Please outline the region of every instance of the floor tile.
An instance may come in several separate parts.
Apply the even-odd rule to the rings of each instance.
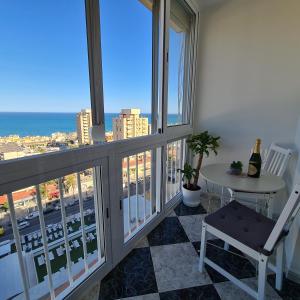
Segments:
[[[229,248],[229,250],[235,253],[239,253],[239,255],[234,254],[223,250],[223,242],[220,240],[211,240],[207,242],[216,245],[214,246],[207,243],[206,255],[208,258],[220,266],[234,276],[240,279],[252,277],[256,277],[256,269],[246,257],[241,257],[242,253],[232,247]],[[210,267],[205,264],[205,267],[213,282],[215,283],[219,282],[228,281],[225,277]],[[200,243],[195,241],[193,244],[199,256]]]
[[[184,289],[176,290],[160,293],[160,299],[163,300],[220,300],[220,298],[216,290],[212,284],[208,285],[200,286]]]
[[[168,215],[168,217],[176,217],[177,216],[174,210],[172,209]]]
[[[221,249],[219,250],[223,250],[224,246],[224,241],[223,241],[220,239],[215,237],[214,239],[209,240],[209,242],[207,243],[213,244],[218,247]],[[243,256],[243,253],[237,249],[230,245],[229,248],[229,252],[232,252]],[[196,249],[197,251],[199,255],[200,243],[195,243],[194,247],[199,247]]]
[[[197,207],[189,207],[183,204],[183,202],[182,202],[177,205],[177,206],[174,210],[177,216],[194,215],[202,214],[206,214],[206,210],[203,208],[201,204]]]
[[[146,237],[143,238],[136,243],[135,248],[140,248],[149,247],[149,245],[148,241]]]
[[[138,296],[132,297],[122,298],[118,300],[160,300],[160,297],[158,293],[153,293],[155,294],[149,294]]]
[[[148,236],[148,241],[150,246],[155,246],[171,244],[179,243],[188,242],[189,240],[184,230],[177,217],[166,217]]]
[[[102,280],[100,291],[99,300],[103,300],[116,299],[136,296],[158,292],[157,287],[153,265],[149,248],[140,248],[133,250]]]
[[[202,226],[202,221],[206,215],[202,214],[203,215],[198,215],[180,216],[178,217],[180,222],[184,229],[190,241],[193,242],[199,241],[201,240]],[[210,240],[210,239],[214,239],[216,238],[212,235],[208,233],[207,235],[207,239]]]
[[[158,288],[159,292],[170,291],[170,290],[186,288],[195,286],[206,285],[212,283],[206,271],[201,274],[198,270],[198,257],[194,249],[192,244],[188,242],[189,243],[183,243],[153,247],[150,247],[156,278]]]
[[[214,285],[219,294],[221,299],[224,300],[253,300],[253,297],[248,294],[238,287],[231,282],[226,282],[218,283],[214,284]],[[265,300],[280,300],[281,298],[269,284],[266,285]],[[257,278],[249,278],[245,279],[242,279],[243,282],[248,285],[252,288],[256,290],[257,290]]]
[[[283,283],[283,287],[281,291],[275,291],[285,300],[300,300],[300,284],[292,281],[286,278],[284,278]],[[275,289],[275,278],[276,278],[274,274],[270,275],[268,275],[268,281],[273,288]]]
[[[205,192],[201,194],[201,204],[203,207],[207,212],[207,213],[211,213],[214,212],[221,207],[221,204],[220,197],[210,193],[205,193]]]

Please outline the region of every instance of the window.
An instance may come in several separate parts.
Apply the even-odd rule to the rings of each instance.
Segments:
[[[177,0],[171,0],[169,38],[169,61],[168,84],[168,126],[174,125],[189,124],[190,96],[190,91],[191,85],[189,73],[190,69],[189,66],[190,60],[191,46],[190,42],[191,38],[191,32],[193,16],[183,1]]]
[[[155,156],[155,150],[149,150],[144,152],[129,156],[122,159],[123,194],[122,197],[124,233],[124,240],[125,242],[131,238],[134,234],[150,220],[154,217],[159,209],[156,204],[157,200],[154,194],[155,188],[153,184],[154,181],[153,174],[155,167],[153,163],[153,152]]]
[[[0,145],[0,160],[33,155],[27,159],[0,162],[0,241],[7,251],[3,257],[0,253],[0,265],[4,260],[13,258],[18,273],[16,290],[9,289],[15,281],[2,281],[3,290],[8,298],[18,294],[25,299],[33,299],[41,297],[64,298],[70,291],[76,299],[77,287],[88,278],[101,278],[110,271],[116,261],[120,261],[138,239],[154,227],[181,195],[181,177],[177,171],[184,163],[184,138],[193,131],[190,126],[174,126],[166,130],[165,126],[189,124],[192,80],[191,47],[195,16],[184,1],[170,1],[171,7],[169,12],[169,0],[101,0],[89,1],[77,0],[70,6],[70,2],[54,0],[30,3],[19,0],[5,1],[0,2],[0,31],[4,45],[0,47],[0,93],[1,100],[0,127]],[[104,143],[69,151],[74,147],[93,144],[89,133],[93,122],[93,135],[102,141],[101,125],[105,124],[105,141],[119,141],[111,144]],[[52,154],[32,155],[50,151],[56,151]],[[35,133],[28,131],[28,126],[34,127]],[[68,151],[57,151],[67,147]],[[166,58],[169,50],[169,63]]]
[[[4,213],[0,224],[5,227],[5,236],[0,237],[1,242],[11,239],[8,250],[0,258],[0,264],[3,268],[11,264],[11,274],[1,281],[1,292],[5,299],[13,296],[22,292],[22,277],[27,276],[30,299],[38,299],[48,293],[60,294],[75,280],[86,278],[87,274],[96,267],[100,267],[105,261],[105,249],[103,233],[102,196],[94,187],[95,172],[101,172],[102,166],[95,166],[43,182],[35,186],[30,186],[12,193],[11,196],[13,208]],[[13,226],[10,216],[14,211],[18,220],[17,227],[19,238],[19,245],[23,251],[22,258],[24,265],[24,272],[16,266],[18,245],[13,238]],[[9,195],[0,196],[0,202],[9,203]],[[51,277],[52,283],[48,286],[45,282]],[[45,233],[40,225],[45,226]]]
[[[78,0],[71,3],[65,0],[61,1],[41,1],[3,0],[0,4],[0,34],[1,38],[0,61],[0,159],[5,160],[76,147],[79,145],[90,144],[89,131],[91,125],[90,110],[90,91],[89,82],[86,25],[84,0]]]
[[[166,181],[166,202],[168,202],[174,198],[181,190],[181,182],[182,184],[181,176],[182,174],[177,170],[183,168],[184,159],[185,155],[185,139],[183,140],[177,140],[167,144],[167,157],[166,174],[167,172]]]
[[[101,0],[100,5],[101,38],[102,56],[103,81],[104,97],[105,119],[105,131],[113,135],[113,140],[118,140],[127,139],[138,136],[148,135],[152,133],[151,125],[152,115],[152,5],[150,1],[127,0]]]

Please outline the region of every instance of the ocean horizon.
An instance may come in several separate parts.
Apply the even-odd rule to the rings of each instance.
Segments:
[[[29,136],[49,136],[53,133],[58,132],[63,132],[68,133],[76,131],[76,113],[38,112],[0,112],[0,137],[12,135],[19,135],[20,137]],[[119,116],[119,113],[105,113],[105,132],[112,131],[112,119]],[[179,115],[173,114],[168,114],[168,124],[175,124]],[[141,113],[141,116],[149,118],[148,119],[149,124],[151,124],[151,113]]]

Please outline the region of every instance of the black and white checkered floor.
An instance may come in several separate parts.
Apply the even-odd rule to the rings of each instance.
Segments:
[[[207,265],[205,272],[201,274],[198,270],[198,260],[201,235],[201,222],[207,212],[207,199],[203,198],[203,206],[195,208],[189,208],[180,203],[169,216],[162,221],[149,235],[102,280],[100,291],[99,300],[119,299],[138,300],[173,300],[220,299],[224,300],[253,299]],[[232,274],[252,287],[257,287],[256,269],[251,262],[235,249],[231,248],[229,252],[224,251],[222,242],[209,235],[209,243],[207,247],[207,256]],[[282,292],[278,293],[273,289],[275,279],[274,275],[270,273],[266,290],[266,299],[300,299],[300,285],[285,279]]]

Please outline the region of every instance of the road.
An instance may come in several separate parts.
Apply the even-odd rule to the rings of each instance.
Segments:
[[[47,214],[44,214],[44,217],[46,225],[53,224],[57,223],[61,221],[61,210],[55,210]],[[19,230],[20,234],[24,235],[35,231],[40,229],[39,218],[35,218],[27,221],[30,221],[30,226],[23,229]],[[79,204],[77,200],[75,205],[66,207],[66,215],[69,216],[75,214],[79,212]],[[4,235],[0,237],[0,242],[6,240],[10,240],[14,238],[13,236],[12,227],[6,227]],[[92,196],[91,199],[83,201],[84,206],[84,210],[90,209],[94,209],[94,200]],[[136,187],[135,183],[131,183],[130,188],[130,196],[136,195]],[[143,195],[143,184],[141,181],[138,185],[138,193]],[[146,180],[146,191],[150,191],[150,179],[149,176]],[[128,196],[127,188],[123,188],[123,196],[124,198]]]
[[[56,210],[44,215],[44,218],[46,225],[50,224],[54,224],[60,222],[61,220],[61,210]],[[29,219],[30,225],[30,226],[20,230],[20,234],[24,235],[35,231],[40,229],[40,227],[39,218],[35,218],[30,220]],[[66,207],[66,214],[67,216],[75,214],[79,212],[79,205],[77,201],[75,205]],[[0,242],[5,241],[3,240],[14,239],[12,229],[11,227],[7,228],[6,229],[5,235],[0,237]],[[95,208],[94,207],[94,199],[93,198],[83,202],[84,206],[84,210],[91,209]]]

